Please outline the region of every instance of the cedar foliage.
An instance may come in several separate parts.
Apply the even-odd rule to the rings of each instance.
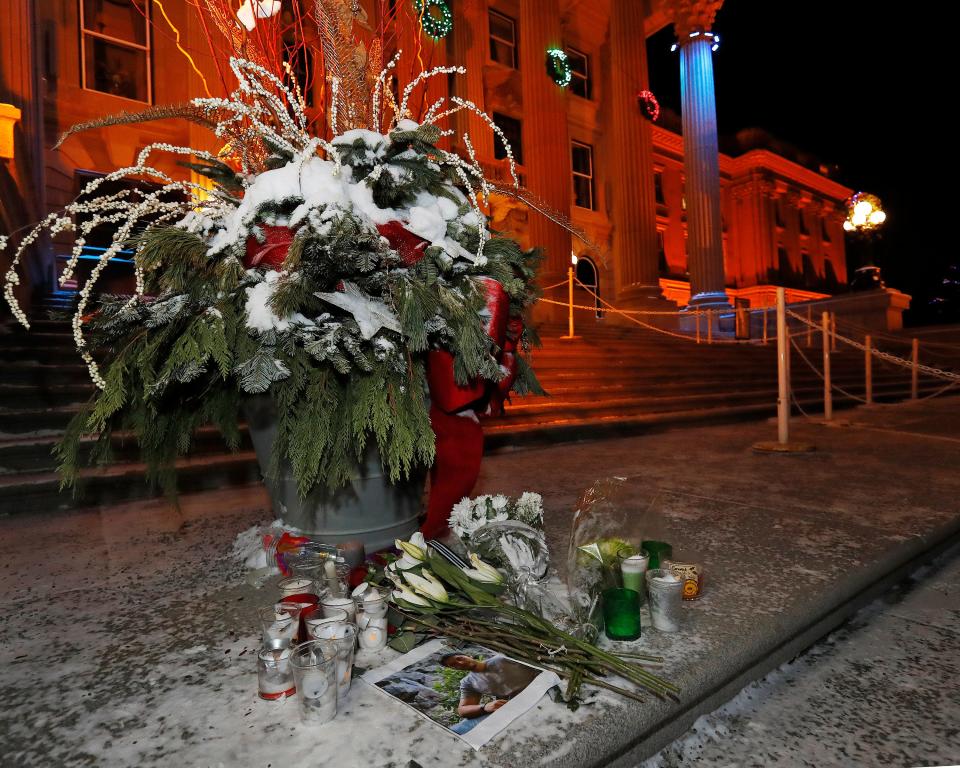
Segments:
[[[270,474],[289,464],[303,496],[318,484],[334,490],[349,481],[370,442],[375,442],[390,480],[396,482],[433,463],[434,439],[429,420],[425,352],[442,347],[454,353],[456,380],[463,385],[479,376],[497,382],[503,375],[495,356],[499,352],[483,327],[484,291],[475,278],[488,275],[501,282],[510,298],[511,314],[523,314],[537,297],[532,281],[539,256],[506,238],[494,237],[485,243],[485,262],[454,257],[432,245],[418,264],[407,268],[370,223],[348,210],[314,210],[300,223],[280,273],[242,267],[245,240],[213,253],[204,237],[181,224],[146,229],[133,243],[138,263],[145,273],[147,298],[104,297],[86,332],[103,363],[105,386],[74,418],[56,451],[64,487],[75,484],[81,468],[80,447],[85,435],[97,435],[90,461],[109,462],[114,433],[132,432],[151,481],[170,493],[176,491],[175,460],[189,452],[199,427],[215,424],[230,449],[239,447],[243,401],[252,396],[271,397],[279,418]],[[449,223],[447,237],[475,254],[481,230],[461,217],[469,211],[449,169],[433,163],[439,131],[427,125],[414,131],[395,131],[375,158],[362,141],[335,144],[341,162],[367,183],[378,207],[409,206],[422,191],[447,198],[462,207],[457,219]],[[383,327],[366,339],[352,314],[322,299],[346,281],[394,312],[400,332]],[[264,203],[247,234],[263,242],[263,224],[282,225],[302,201],[292,191],[289,199]],[[282,322],[262,331],[251,325],[248,308],[252,293],[263,289],[268,282],[269,310]],[[235,193],[238,182],[226,165],[193,165],[193,169],[211,174],[222,194]],[[516,392],[542,392],[533,372],[521,359]],[[536,338],[528,329],[520,340],[520,351],[527,351]],[[392,172],[372,173],[377,164],[392,166]],[[294,159],[280,155],[275,160],[281,165]]]

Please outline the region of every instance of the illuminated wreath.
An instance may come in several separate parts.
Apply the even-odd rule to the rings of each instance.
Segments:
[[[555,83],[562,88],[567,87],[572,80],[573,72],[569,59],[563,50],[556,48],[547,49],[546,62],[547,70],[548,74]]]
[[[449,34],[453,26],[453,14],[445,0],[413,0],[423,30],[431,37],[438,40]]]
[[[660,114],[660,105],[654,94],[649,90],[642,90],[637,95],[637,100],[642,112],[644,116],[652,122],[656,121]]]

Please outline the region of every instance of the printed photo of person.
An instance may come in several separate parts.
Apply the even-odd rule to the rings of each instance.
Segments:
[[[557,674],[514,660],[483,646],[468,644],[454,644],[442,638],[428,641],[381,668],[367,671],[361,679],[410,707],[434,723],[443,727],[478,749],[520,715],[534,706],[545,693],[560,682]]]
[[[462,653],[448,653],[440,657],[439,663],[445,668],[468,672],[460,681],[460,698],[456,713],[463,719],[449,728],[460,735],[468,732],[522,691],[537,677],[541,670],[513,661],[498,653],[485,659],[478,659]]]

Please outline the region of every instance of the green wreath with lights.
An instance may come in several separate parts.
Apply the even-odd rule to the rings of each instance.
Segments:
[[[552,48],[547,50],[546,62],[548,74],[559,87],[566,88],[571,83],[573,75],[572,66],[567,55],[562,49],[556,48]]]
[[[453,14],[445,0],[413,0],[419,21],[424,32],[431,37],[438,40],[449,34],[453,26]]]

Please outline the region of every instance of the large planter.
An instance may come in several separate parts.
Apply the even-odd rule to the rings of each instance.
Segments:
[[[392,484],[384,472],[374,439],[370,439],[362,465],[358,466],[356,475],[346,486],[333,493],[319,487],[302,500],[290,467],[282,465],[276,478],[267,477],[277,428],[277,416],[274,404],[268,395],[248,399],[244,407],[249,430],[261,470],[276,513],[287,524],[330,543],[361,539],[368,553],[391,546],[396,538],[406,540],[417,529],[424,491],[425,475],[412,478],[408,481]]]

